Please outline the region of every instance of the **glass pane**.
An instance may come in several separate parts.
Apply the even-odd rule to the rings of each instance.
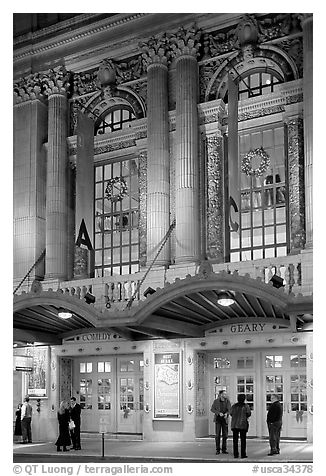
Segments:
[[[85,373],[86,371],[86,363],[80,363],[80,373]]]
[[[280,225],[276,227],[276,234],[277,234],[276,238],[276,242],[278,243],[282,243],[286,242],[286,226],[284,225]]]
[[[274,244],[274,227],[265,227],[264,231],[265,235],[265,244]]]
[[[231,253],[230,256],[230,261],[232,262],[236,262],[240,261],[240,253],[238,252],[234,252],[236,253]]]
[[[98,362],[98,372],[104,372],[104,362]]]
[[[111,362],[107,361],[105,363],[105,372],[111,372]]]
[[[239,246],[239,233],[235,232],[231,232],[230,239],[230,245],[231,249],[238,248]]]
[[[274,257],[275,257],[275,249],[273,248],[265,248],[264,252],[265,254],[265,258]]]
[[[253,253],[253,259],[259,259],[263,258],[263,251],[262,249],[260,250],[254,250]]]
[[[91,373],[92,371],[92,363],[88,362],[86,365],[86,371],[87,373]]]
[[[276,252],[277,250],[277,254],[278,258],[280,256],[286,256],[287,254],[287,248],[285,247],[277,247]]]

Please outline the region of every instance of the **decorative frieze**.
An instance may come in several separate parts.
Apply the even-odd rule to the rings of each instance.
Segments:
[[[301,28],[299,14],[283,14],[268,16],[257,18],[253,15],[244,15],[238,24],[222,31],[212,32],[204,34],[202,40],[204,52],[203,60],[241,49],[246,53],[250,45],[269,42],[291,35],[297,34],[301,32]],[[248,29],[250,33],[248,37],[247,33]]]
[[[139,262],[141,267],[146,266],[147,256],[147,151],[143,150],[139,155],[139,228]]]
[[[196,417],[202,417],[207,415],[206,407],[206,400],[207,402],[206,393],[206,385],[207,387],[206,378],[206,354],[198,352],[196,360],[196,376],[195,374],[196,382]]]
[[[223,177],[223,158],[222,137],[218,136],[211,136],[206,139],[206,150],[207,156],[206,160],[207,176],[207,230],[206,234],[207,246],[207,257],[222,262],[224,258],[224,210]]]
[[[288,121],[287,125],[288,157],[289,189],[289,210],[290,232],[290,246],[291,252],[298,252],[304,248],[305,242],[305,217],[304,162],[303,124],[302,118],[298,117]]]

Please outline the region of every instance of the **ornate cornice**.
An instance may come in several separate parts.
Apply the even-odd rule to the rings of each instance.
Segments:
[[[46,28],[28,36],[34,44],[21,49],[19,53],[14,54],[14,62],[21,60],[29,56],[35,56],[56,48],[69,45],[80,40],[84,40],[88,37],[91,37],[95,34],[101,33],[147,15],[149,13],[137,13],[135,14],[122,14],[118,19],[115,17],[111,20],[106,19],[96,22],[96,25],[90,25],[84,26],[76,30],[75,34],[71,36],[71,31],[62,33],[59,40],[57,35],[53,41],[52,37],[51,40],[45,39],[42,44],[37,45],[36,40],[41,42],[43,37],[52,32]]]

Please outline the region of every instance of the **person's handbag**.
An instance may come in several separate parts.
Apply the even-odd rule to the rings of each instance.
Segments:
[[[69,430],[74,430],[75,428],[75,424],[73,420],[70,420],[69,423]]]

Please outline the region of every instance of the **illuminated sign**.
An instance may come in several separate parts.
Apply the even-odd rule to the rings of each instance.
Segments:
[[[180,353],[170,352],[165,353],[156,353],[154,363],[154,382],[155,386],[154,395],[154,419],[181,419],[180,408]]]
[[[25,356],[15,355],[14,357],[13,355],[14,363],[14,370],[17,371],[29,372],[33,372],[33,357],[31,356]]]

